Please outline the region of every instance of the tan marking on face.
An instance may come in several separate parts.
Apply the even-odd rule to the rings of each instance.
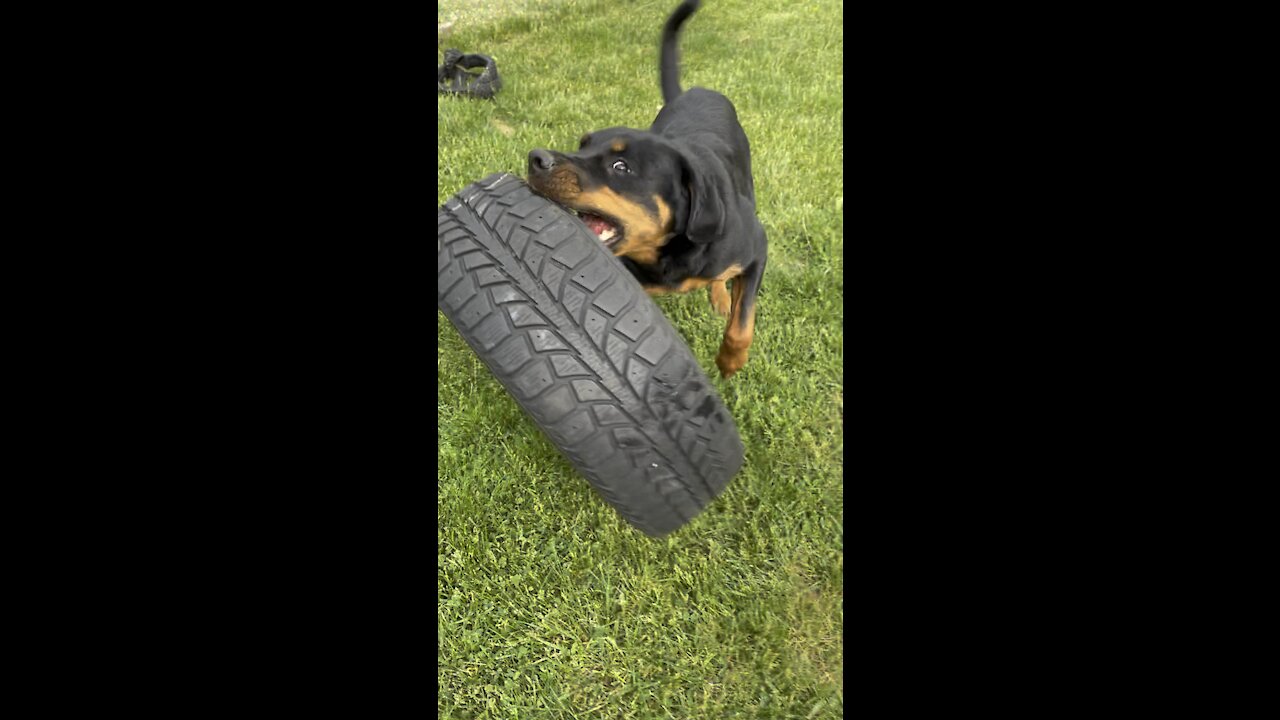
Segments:
[[[573,168],[567,165],[559,165],[546,175],[530,175],[527,179],[528,184],[537,192],[554,201],[572,206],[576,199],[581,193],[581,186],[579,176]]]
[[[594,211],[607,217],[619,224],[624,238],[611,250],[615,256],[626,256],[641,264],[652,264],[657,261],[658,251],[672,236],[674,227],[670,207],[657,195],[652,196],[658,211],[656,218],[645,206],[627,198],[607,186],[592,190],[580,192],[571,202],[574,209],[587,212]]]
[[[615,139],[610,146],[610,151],[616,153],[620,153],[624,152],[626,148],[626,144],[623,140],[619,139]]]
[[[729,378],[741,369],[747,362],[750,346],[753,342],[755,318],[755,305],[744,312],[743,305],[746,283],[738,279],[733,286],[731,309],[723,340],[716,362],[724,378]]]

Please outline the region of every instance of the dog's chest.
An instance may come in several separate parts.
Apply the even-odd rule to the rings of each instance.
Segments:
[[[711,246],[693,245],[684,236],[678,236],[660,249],[657,262],[650,264],[642,264],[629,259],[624,263],[635,277],[644,284],[668,287],[675,287],[692,278],[713,278],[728,267],[730,262],[719,259]]]

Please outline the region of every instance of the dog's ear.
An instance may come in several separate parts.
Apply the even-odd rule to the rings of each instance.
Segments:
[[[732,183],[718,163],[704,157],[696,151],[685,150],[680,152],[682,171],[681,179],[688,198],[687,208],[683,218],[676,217],[676,232],[685,234],[692,242],[701,243],[710,242],[723,237],[731,206]]]

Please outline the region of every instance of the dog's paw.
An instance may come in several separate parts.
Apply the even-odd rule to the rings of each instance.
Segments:
[[[726,379],[730,378],[740,370],[746,364],[748,357],[748,351],[745,349],[738,350],[722,347],[716,359],[716,363],[722,376]]]

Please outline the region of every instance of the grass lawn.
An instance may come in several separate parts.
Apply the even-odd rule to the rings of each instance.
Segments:
[[[438,313],[438,713],[440,718],[843,718],[843,75],[842,3],[835,0],[707,0],[686,25],[681,43],[684,87],[703,86],[723,92],[734,102],[751,143],[760,217],[771,242],[751,360],[733,380],[723,381],[713,365],[724,323],[709,307],[706,292],[656,299],[717,385],[740,429],[747,451],[745,467],[721,497],[693,523],[664,541],[652,541],[629,527],[561,457]],[[647,128],[661,104],[657,67],[659,29],[676,2],[600,0],[441,0],[438,20],[459,19],[443,47],[494,55],[505,85],[494,101],[438,97],[438,203],[487,173],[509,171],[523,176],[528,150],[539,146],[572,152],[584,132],[612,125]]]

